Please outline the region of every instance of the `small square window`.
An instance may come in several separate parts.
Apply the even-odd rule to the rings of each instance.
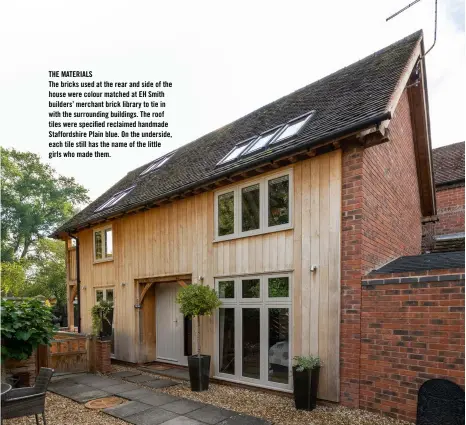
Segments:
[[[220,281],[218,282],[218,286],[219,298],[224,299],[231,299],[235,298],[234,289],[235,285],[233,280],[228,280],[230,281]]]
[[[312,117],[313,113],[311,113],[301,118],[295,120],[287,124],[287,125],[284,130],[272,143],[277,143],[284,140],[294,136],[297,135],[311,117]]]
[[[222,159],[217,165],[218,165],[229,162],[235,159],[242,154],[244,150],[248,147],[250,143],[253,139],[249,139],[249,140],[243,143],[236,145],[227,155],[227,156]]]
[[[276,277],[268,279],[268,298],[287,298],[290,296],[289,289],[289,277]]]
[[[263,148],[274,138],[277,133],[279,129],[274,129],[276,130],[271,131],[260,136],[255,142],[251,144],[247,151],[244,153],[248,154],[259,150]]]
[[[260,298],[260,279],[248,279],[246,280],[242,280],[242,298]]]

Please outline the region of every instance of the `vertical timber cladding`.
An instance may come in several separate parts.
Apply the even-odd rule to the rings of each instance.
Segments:
[[[327,154],[294,164],[293,169],[293,229],[284,231],[214,243],[214,277],[292,270],[293,280],[293,330],[292,355],[318,354],[325,364],[320,373],[319,398],[337,402],[339,398],[339,329],[340,307],[340,233],[341,211],[341,149]],[[309,271],[312,265],[318,266],[315,272]]]
[[[93,264],[93,228],[79,232],[81,267],[82,323],[83,333],[91,330],[90,308],[95,304],[95,289],[101,287],[114,288],[115,358],[136,363],[149,352],[139,352],[138,310],[134,308],[139,291],[134,280],[144,278],[190,274],[195,284],[202,275],[205,284],[214,286],[214,277],[289,270],[293,276],[293,355],[318,353],[324,361],[321,376],[319,398],[338,401],[339,385],[339,336],[340,294],[339,285],[340,263],[341,171],[341,150],[293,164],[293,229],[221,242],[214,243],[214,191],[204,193],[153,209],[112,221],[113,239],[113,261]],[[214,320],[210,316],[202,319],[202,351],[214,355]],[[312,265],[318,266],[315,272],[309,271]]]

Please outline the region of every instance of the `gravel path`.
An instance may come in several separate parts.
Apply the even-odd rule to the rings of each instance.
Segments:
[[[67,424],[74,425],[128,425],[127,422],[117,419],[99,411],[92,410],[85,408],[83,404],[80,404],[69,399],[49,392],[46,398],[46,415],[47,425],[63,425]],[[4,425],[36,425],[34,416],[29,417],[16,418],[2,421]],[[41,417],[39,422],[42,424]]]
[[[159,376],[158,377],[180,382],[180,385],[164,388],[159,391],[176,396],[206,403],[238,412],[262,418],[270,421],[276,425],[407,425],[409,422],[399,421],[358,409],[351,409],[339,406],[319,406],[312,412],[295,410],[293,398],[276,394],[245,389],[226,385],[210,384],[207,392],[191,392],[189,382]],[[113,370],[135,370],[135,368],[118,366],[113,366]],[[149,373],[140,372],[149,375],[154,375]]]

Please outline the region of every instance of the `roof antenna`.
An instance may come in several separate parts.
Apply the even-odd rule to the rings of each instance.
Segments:
[[[437,0],[435,0],[435,23],[434,36],[434,40],[432,45],[423,56],[419,58],[422,59],[432,50],[436,43],[437,33]],[[386,17],[386,22],[390,20],[406,10],[421,0],[415,0],[397,12],[387,18]]]
[[[386,19],[386,22],[390,20],[406,10],[412,6],[422,0],[416,0],[414,1],[403,8],[397,12],[390,16]]]

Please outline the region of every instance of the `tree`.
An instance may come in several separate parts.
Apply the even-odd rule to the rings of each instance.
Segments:
[[[33,254],[30,255],[29,262],[27,284],[23,289],[22,296],[33,296],[42,295],[48,298],[55,297],[57,301],[57,306],[62,307],[66,305],[66,277],[65,252],[63,242],[50,239],[40,239],[38,242]]]
[[[28,152],[20,152],[14,149],[8,149],[0,148],[2,173],[1,178],[1,200],[2,214],[1,257],[2,261],[12,261],[25,258],[37,245],[39,240],[50,234],[53,230],[72,216],[76,211],[76,206],[88,201],[87,190],[73,179],[59,175],[48,165],[42,163],[38,155]]]

